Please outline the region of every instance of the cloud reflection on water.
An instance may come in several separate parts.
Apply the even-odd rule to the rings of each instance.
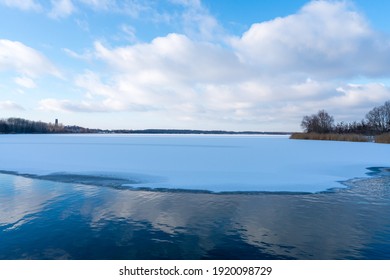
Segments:
[[[31,258],[49,258],[53,256],[68,258],[106,258],[110,252],[106,252],[104,245],[121,251],[121,258],[219,258],[334,259],[350,258],[355,259],[366,258],[367,251],[374,250],[376,245],[385,242],[386,229],[390,228],[390,218],[383,213],[390,213],[390,202],[389,179],[377,178],[353,181],[354,187],[326,193],[301,195],[283,194],[217,194],[178,192],[164,192],[121,190],[113,188],[51,182],[8,175],[0,175],[1,188],[0,193],[0,227],[4,231],[0,235],[6,235],[5,230],[12,231],[15,235],[21,233],[28,222],[31,226],[43,227],[35,232],[42,235],[42,254],[38,249],[26,254]],[[390,252],[383,251],[381,256],[390,256]],[[63,237],[63,243],[58,243],[57,236]],[[85,255],[77,255],[83,250]],[[109,257],[118,258],[118,254]]]
[[[365,246],[365,242],[372,239],[372,232],[380,229],[383,224],[390,223],[389,219],[375,211],[379,210],[371,204],[364,205],[360,204],[361,200],[358,189],[337,191],[333,193],[302,195],[226,195],[183,193],[131,191],[113,191],[98,205],[90,208],[90,212],[82,214],[90,216],[91,226],[105,227],[111,220],[138,221],[145,221],[156,230],[164,232],[173,238],[182,234],[188,234],[196,236],[199,246],[206,252],[213,249],[222,237],[229,235],[233,238],[239,237],[242,241],[265,253],[293,258],[337,259],[346,256],[353,258],[361,258],[360,250]],[[375,188],[381,188],[383,193],[389,197],[388,190],[382,185]],[[390,209],[387,199],[384,208]]]
[[[20,227],[24,224],[37,217],[34,214],[42,212],[48,203],[53,202],[61,195],[65,193],[59,189],[51,187],[48,189],[37,187],[37,181],[32,179],[20,176],[2,176],[1,184],[2,186],[2,193],[6,192],[6,195],[0,196],[0,226],[7,226],[9,231]],[[46,184],[43,181],[41,183]]]

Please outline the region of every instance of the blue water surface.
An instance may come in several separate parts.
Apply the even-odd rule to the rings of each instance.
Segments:
[[[348,187],[315,194],[269,193],[220,194],[174,191],[149,191],[48,181],[7,174],[0,174],[0,259],[176,259],[390,259],[390,176],[380,176],[347,182]]]

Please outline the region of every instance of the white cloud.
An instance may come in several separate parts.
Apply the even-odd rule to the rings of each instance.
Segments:
[[[370,83],[366,84],[348,84],[340,87],[336,89],[339,95],[334,97],[329,100],[331,105],[335,106],[338,104],[342,104],[345,108],[352,107],[359,108],[363,107],[365,108],[368,106],[372,107],[378,104],[384,103],[386,101],[390,99],[390,88],[380,83]]]
[[[8,100],[6,101],[0,101],[0,109],[3,110],[24,110],[24,108],[23,107],[19,105],[14,102]]]
[[[62,75],[57,68],[43,55],[39,52],[34,49],[27,46],[20,42],[0,39],[0,71],[14,71],[28,77],[35,77],[46,74],[53,75],[59,77]]]
[[[2,4],[9,7],[16,8],[26,11],[32,10],[33,11],[40,11],[42,8],[40,4],[33,0],[0,0],[0,4]]]
[[[345,2],[315,1],[306,5],[297,14],[253,25],[242,37],[232,38],[230,46],[222,45],[207,35],[193,36],[174,33],[156,38],[149,43],[138,43],[122,47],[111,47],[96,41],[93,50],[85,54],[90,59],[95,59],[107,66],[103,72],[86,71],[75,78],[75,85],[84,92],[84,99],[80,101],[46,99],[41,102],[41,109],[70,111],[103,112],[117,111],[136,112],[149,112],[160,116],[174,126],[201,128],[206,122],[209,127],[228,129],[236,124],[243,129],[276,130],[297,130],[303,114],[313,114],[320,109],[325,109],[335,115],[336,120],[344,115],[343,108],[348,108],[358,120],[371,108],[384,102],[390,95],[389,88],[381,84],[368,83],[357,86],[349,83],[349,78],[367,77],[390,74],[387,62],[390,57],[389,38],[379,35],[371,29],[365,18]],[[208,17],[200,2],[175,0],[176,4],[183,5],[189,11]],[[83,57],[69,50],[65,50],[70,56]],[[135,30],[128,28],[131,35]],[[203,32],[198,28],[198,35]]]
[[[235,54],[215,44],[207,43],[198,43],[188,38],[187,36],[173,33],[163,37],[158,37],[148,44],[138,44],[133,46],[117,48],[111,50],[104,46],[99,42],[95,43],[96,57],[102,60],[112,67],[114,71],[118,72],[138,75],[139,81],[143,83],[155,83],[159,79],[163,79],[168,84],[175,82],[186,82],[202,83],[206,81],[217,82],[222,82],[227,81],[232,82],[242,77],[242,66],[239,62]]]
[[[320,1],[311,1],[296,14],[266,22],[254,24],[242,37],[233,40],[233,44],[243,61],[255,64],[260,70],[278,72],[303,72],[318,76],[330,78],[338,78],[359,75],[366,75],[389,74],[389,68],[387,62],[390,58],[390,41],[381,37],[372,30],[364,17],[353,9],[347,2]]]
[[[64,18],[70,16],[76,9],[71,0],[51,0],[52,6],[52,8],[48,15],[53,18]]]
[[[218,46],[210,44],[193,42],[187,36],[176,34],[171,34],[165,37],[157,38],[149,44],[140,44],[130,47],[111,49],[106,48],[101,43],[96,43],[96,56],[110,66],[115,75],[108,85],[104,87],[95,81],[89,84],[94,86],[99,84],[99,88],[112,88],[110,98],[116,98],[126,104],[158,108],[166,110],[181,103],[191,103],[202,110],[202,103],[203,94],[208,83],[233,83],[245,75],[245,71],[234,54],[225,50]]]
[[[26,77],[16,77],[14,80],[16,84],[17,84],[22,87],[29,89],[35,88],[36,86],[35,82],[30,78]]]
[[[232,123],[247,122],[251,124],[262,122],[266,123],[270,121],[270,116],[263,117],[261,114],[273,113],[276,109],[268,102],[281,98],[274,95],[275,89],[269,84],[257,80],[258,76],[240,62],[235,54],[215,44],[194,42],[184,35],[171,34],[165,37],[157,38],[148,44],[138,44],[131,46],[111,49],[98,42],[95,45],[95,56],[110,67],[111,75],[107,77],[88,71],[77,77],[75,82],[78,87],[84,89],[86,98],[78,104],[63,100],[43,104],[42,108],[55,108],[59,110],[73,111],[91,111],[91,107],[96,111],[127,111],[131,112],[154,111],[164,115],[172,121],[181,121],[194,124],[202,120]]]

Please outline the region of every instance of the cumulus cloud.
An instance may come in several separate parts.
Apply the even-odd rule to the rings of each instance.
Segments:
[[[387,86],[373,83],[351,84],[348,80],[360,77],[389,76],[390,39],[374,31],[365,18],[346,2],[314,1],[306,5],[296,14],[253,25],[242,36],[231,38],[229,46],[204,36],[194,36],[175,33],[156,38],[149,43],[136,43],[128,46],[112,47],[97,41],[87,56],[108,65],[104,72],[86,71],[75,78],[75,85],[86,94],[81,102],[66,100],[42,100],[41,107],[69,111],[138,111],[152,111],[171,119],[172,125],[184,120],[191,128],[198,123],[212,124],[219,128],[237,123],[250,129],[279,130],[298,129],[302,114],[311,114],[320,109],[328,109],[336,118],[343,115],[342,111],[347,108],[357,116],[386,100],[390,92]],[[186,7],[188,11],[207,16],[199,1],[172,0],[177,4]],[[68,50],[69,55],[75,54]]]
[[[365,18],[351,7],[348,2],[312,1],[304,7],[296,14],[253,25],[242,37],[233,39],[232,43],[242,60],[254,64],[260,69],[273,72],[290,71],[308,73],[313,73],[318,76],[324,76],[328,78],[337,78],[358,75],[374,75],[389,74],[388,62],[390,58],[390,42],[387,38],[383,38],[371,29]]]
[[[76,84],[87,92],[91,96],[98,96],[112,100],[118,100],[124,108],[148,108],[156,110],[167,110],[181,111],[179,104],[191,105],[193,111],[204,111],[204,106],[212,84],[228,83],[232,84],[247,76],[247,70],[239,63],[238,58],[232,53],[214,44],[194,42],[184,35],[170,34],[168,36],[157,38],[148,44],[139,44],[127,47],[110,49],[98,42],[95,45],[95,56],[109,65],[113,75],[108,79],[102,79],[98,74],[88,71],[76,79]],[[222,88],[224,94],[231,94],[229,87]]]
[[[348,84],[344,86],[340,87],[336,89],[340,94],[330,99],[330,103],[334,106],[338,104],[342,104],[345,108],[352,107],[364,107],[368,106],[372,107],[378,104],[383,103],[390,99],[390,88],[380,83],[369,83],[367,84]]]
[[[24,108],[23,107],[19,105],[14,102],[7,100],[5,101],[0,101],[0,109],[5,110],[24,110]]]
[[[27,46],[20,42],[2,39],[0,39],[0,71],[14,71],[27,77],[32,78],[42,75],[46,74],[53,75],[58,77],[62,76],[60,72],[45,56],[36,50]]]
[[[231,52],[215,44],[195,42],[184,35],[172,33],[164,37],[158,37],[148,44],[140,44],[133,46],[110,49],[97,42],[95,45],[95,53],[97,58],[102,60],[112,67],[112,70],[120,73],[137,74],[141,82],[146,83],[151,82],[152,84],[158,80],[165,79],[168,84],[174,81],[180,82],[189,81],[193,81],[198,84],[207,81],[217,82],[220,81],[232,81],[241,77],[240,73],[241,67],[237,57]]]

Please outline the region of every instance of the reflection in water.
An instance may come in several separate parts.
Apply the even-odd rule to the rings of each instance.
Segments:
[[[324,193],[299,195],[285,194],[210,194],[202,193],[137,191],[44,181],[3,174],[0,178],[0,259],[390,259],[390,176],[348,182],[350,188],[336,190]]]
[[[58,189],[52,187],[49,189],[39,188],[35,188],[34,184],[34,180],[25,177],[17,176],[12,176],[7,183],[11,184],[12,188],[1,185],[0,196],[0,226],[6,226],[10,229],[14,229],[22,225],[28,221],[35,218],[34,214],[42,211],[46,203],[58,197],[59,196]],[[47,184],[49,182],[43,182]]]

